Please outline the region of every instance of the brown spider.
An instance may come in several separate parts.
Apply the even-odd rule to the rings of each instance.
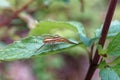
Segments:
[[[36,50],[37,51],[42,48],[45,44],[51,44],[52,45],[57,42],[64,42],[72,44],[77,44],[73,42],[72,42],[65,38],[61,37],[57,35],[53,36],[49,36],[48,38],[48,36],[43,39],[43,43],[44,43],[41,47]]]

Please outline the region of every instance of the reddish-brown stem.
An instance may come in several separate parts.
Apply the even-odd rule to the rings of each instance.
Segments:
[[[106,16],[103,26],[103,27],[102,31],[101,36],[98,43],[99,44],[103,47],[105,42],[106,38],[109,28],[111,22],[115,9],[116,5],[118,0],[111,0],[109,6]],[[99,54],[98,55],[98,51],[96,48],[95,54],[91,63],[89,67],[88,72],[86,76],[85,80],[91,80],[94,73],[97,68],[98,63],[99,65],[99,61],[101,58]]]
[[[17,17],[19,13],[26,9],[29,5],[30,4],[34,1],[32,0],[31,0],[23,6],[21,8],[14,12],[14,14],[9,18],[5,20],[0,23],[0,27],[10,23],[11,20]]]

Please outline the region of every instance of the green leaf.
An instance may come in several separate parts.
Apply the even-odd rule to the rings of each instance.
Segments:
[[[116,35],[120,32],[120,21],[116,20],[114,21],[112,21],[110,27],[110,29],[109,29],[107,37],[112,37]],[[99,38],[101,34],[103,24],[101,27],[101,28],[96,30],[96,37],[98,37]]]
[[[36,24],[36,27],[30,31],[29,35],[36,36],[36,35],[47,34],[59,34],[63,36],[62,32],[63,33],[64,33],[65,36],[68,35],[66,36],[71,35],[77,35],[77,29],[68,23],[66,22],[57,21],[59,22],[55,21],[41,21],[40,23]],[[65,34],[65,33],[66,29],[68,33]],[[61,34],[60,32],[61,30]]]
[[[25,38],[19,41],[17,41],[12,44],[11,44],[4,48],[0,50],[0,60],[5,61],[14,60],[21,59],[25,59],[33,57],[40,55],[41,57],[41,55],[52,54],[52,53],[49,52],[59,51],[63,49],[72,47],[78,45],[76,44],[72,44],[61,42],[63,43],[55,43],[54,46],[50,47],[52,46],[49,44],[45,44],[42,48],[41,46],[44,44],[43,41],[44,37],[38,36],[33,36],[31,37]],[[39,48],[41,47],[41,49],[38,50],[38,48]]]
[[[75,27],[76,28],[77,28],[80,39],[86,46],[90,46],[92,42],[92,39],[89,39],[86,35],[85,30],[82,24],[77,22],[68,22]]]
[[[112,21],[110,27],[109,31],[108,32],[107,38],[116,36],[120,31],[120,21],[116,20],[114,21]],[[90,45],[98,39],[100,38],[103,25],[98,29],[96,30],[95,37],[92,38],[87,40],[88,42],[88,47]]]
[[[118,64],[113,66],[112,68],[118,75],[120,78],[120,63]]]
[[[119,76],[120,78],[120,56],[118,57],[108,64]]]
[[[103,49],[101,45],[97,45],[98,51],[101,56],[108,54],[107,53],[107,49]]]
[[[111,62],[107,64],[118,74],[118,75],[120,78],[120,56],[118,57]]]
[[[101,69],[104,69],[107,65],[105,61],[103,61],[101,62],[100,63],[98,67]]]
[[[116,58],[111,62],[110,61],[109,65],[112,66],[114,65],[114,66],[118,64],[120,64],[120,56]]]
[[[104,68],[106,69],[102,69],[100,70],[100,74],[101,80],[120,80],[119,76],[117,74],[113,69],[109,68]]]
[[[0,8],[9,8],[11,6],[9,2],[6,0],[1,0],[0,3]]]
[[[80,39],[80,41],[82,41],[85,45],[89,46],[93,41],[90,41],[89,37],[88,39],[85,33],[85,30],[82,24],[78,22],[74,22],[70,21],[72,22],[68,22],[54,21],[41,21],[41,22],[37,24],[35,28],[30,31],[29,35],[34,35],[49,34],[59,34],[61,36],[72,38]]]
[[[107,52],[108,56],[112,57],[113,56],[117,57],[120,56],[120,33],[118,33],[113,39],[108,46],[107,50],[108,48]]]

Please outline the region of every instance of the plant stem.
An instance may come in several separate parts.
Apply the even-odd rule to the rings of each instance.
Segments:
[[[103,48],[106,38],[110,25],[112,19],[115,9],[116,5],[118,0],[111,0],[109,6],[106,16],[103,26],[103,27],[100,39],[99,40],[98,44],[102,46]],[[91,80],[93,75],[94,75],[95,70],[97,69],[97,65],[99,64],[99,60],[101,59],[100,55],[98,53],[98,49],[96,49],[95,54],[91,63],[89,67],[87,75],[86,74],[85,80]]]

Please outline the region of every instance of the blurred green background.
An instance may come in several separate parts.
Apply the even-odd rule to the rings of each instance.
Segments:
[[[104,21],[105,15],[107,11],[109,0],[0,0],[0,48],[2,48],[7,45],[13,42],[14,41],[19,40],[24,37],[28,36],[29,31],[33,28],[34,28],[34,23],[38,21],[46,20],[67,21],[76,21],[81,22],[84,26],[86,30],[87,36],[91,37],[95,35],[95,30],[101,26],[101,25]],[[35,58],[27,60],[23,60],[8,62],[1,62],[0,65],[0,80],[83,80],[85,76],[88,66],[88,58],[86,49],[78,46],[77,47],[66,50],[57,54]],[[120,0],[119,2],[115,12],[113,20],[118,19],[116,20],[120,20]],[[62,32],[63,35],[70,32],[63,31],[65,32]],[[58,29],[56,32],[60,32],[62,31]]]

